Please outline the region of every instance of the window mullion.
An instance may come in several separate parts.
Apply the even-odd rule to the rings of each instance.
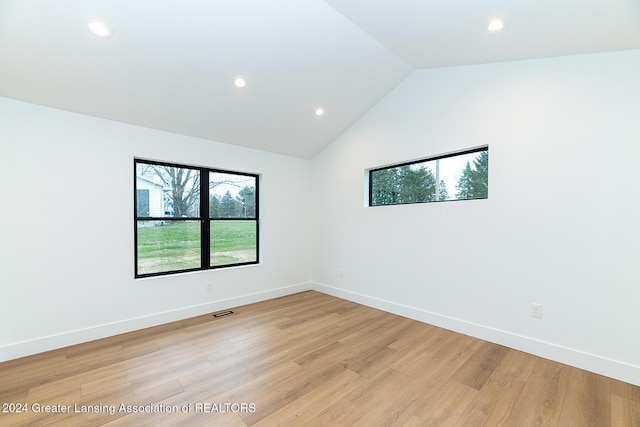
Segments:
[[[209,208],[209,173],[207,169],[200,169],[200,207],[201,229],[201,264],[202,268],[210,268],[210,231]]]

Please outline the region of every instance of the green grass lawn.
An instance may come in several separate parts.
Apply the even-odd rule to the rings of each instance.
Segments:
[[[138,274],[144,274],[200,267],[200,228],[199,221],[177,221],[173,223],[166,222],[164,226],[144,227],[138,227]],[[211,266],[217,266],[256,261],[257,252],[256,243],[256,228],[255,221],[211,221]]]

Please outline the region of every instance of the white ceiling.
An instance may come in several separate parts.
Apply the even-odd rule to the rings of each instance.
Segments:
[[[484,63],[640,48],[640,0],[423,0],[395,0],[366,2],[366,8],[361,0],[327,0],[333,7],[416,69]],[[485,31],[489,20],[500,17],[507,25],[503,31],[496,33]]]
[[[312,158],[415,69],[640,48],[640,0],[456,0],[436,2],[429,0],[123,0],[0,0],[0,96],[118,121],[305,158]],[[101,39],[89,33],[85,24],[88,16],[102,17],[114,30],[113,38]],[[499,33],[486,32],[486,23],[495,16],[507,20],[507,28]],[[232,85],[235,76],[244,76],[249,84],[242,90]],[[319,105],[327,112],[320,118],[313,113]]]

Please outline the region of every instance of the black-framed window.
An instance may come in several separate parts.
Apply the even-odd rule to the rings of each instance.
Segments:
[[[259,175],[203,167],[138,159],[134,159],[135,269],[135,278],[259,263]]]
[[[483,199],[488,198],[488,147],[481,147],[394,165],[369,170],[369,206],[380,206],[458,200]]]

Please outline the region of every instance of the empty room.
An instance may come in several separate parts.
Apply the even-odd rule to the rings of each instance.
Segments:
[[[634,0],[498,1],[213,0],[209,1],[0,0],[0,237],[0,425],[417,426],[640,426],[640,175],[635,172],[640,156],[640,3]]]

